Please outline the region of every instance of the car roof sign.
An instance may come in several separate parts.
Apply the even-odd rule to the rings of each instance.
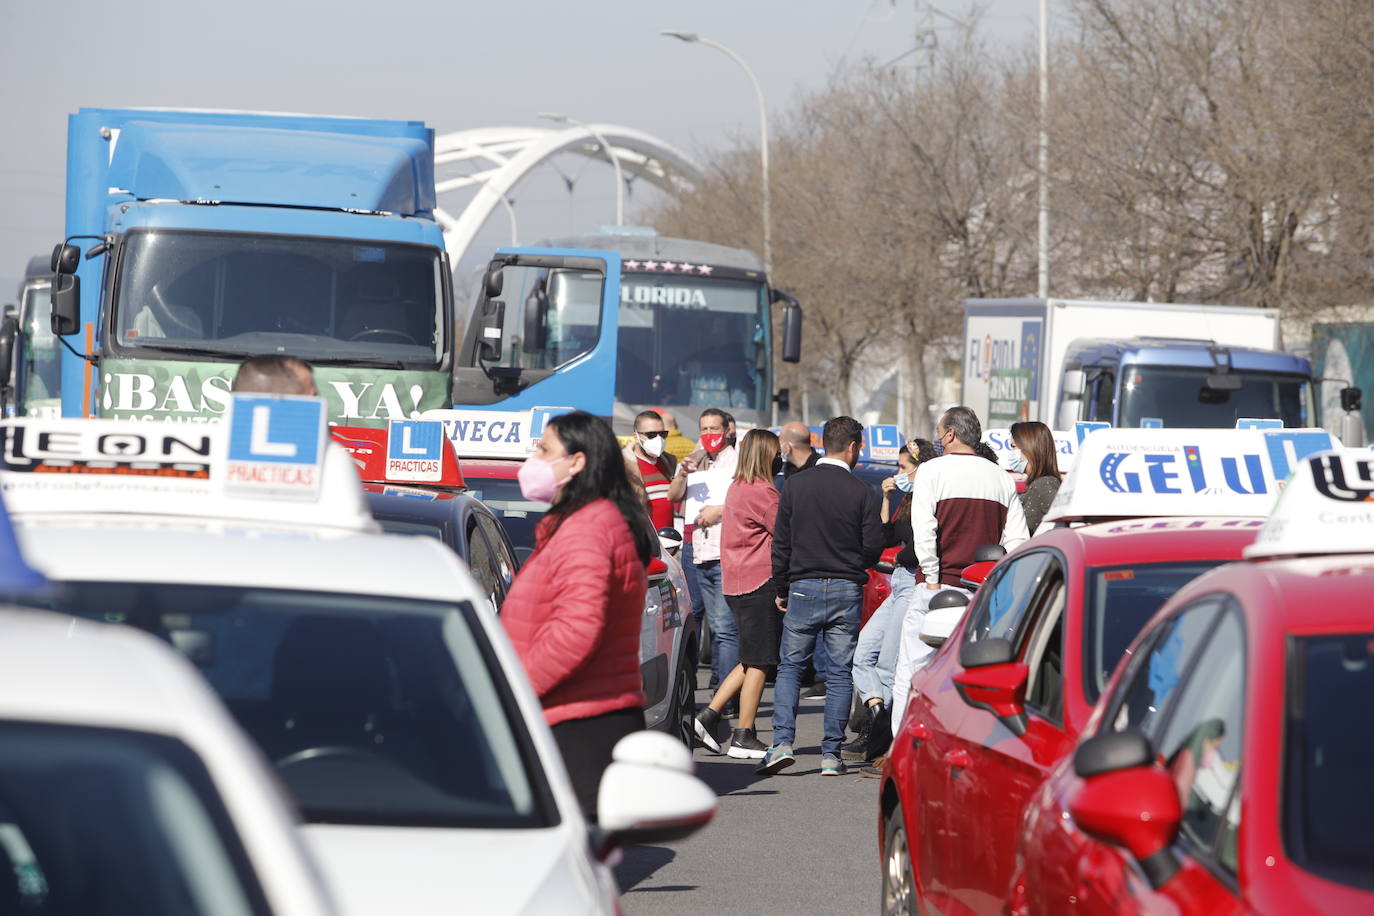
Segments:
[[[1374,453],[1366,449],[1339,449],[1308,455],[1301,460],[1253,544],[1244,549],[1246,559],[1307,555],[1374,553]]]
[[[999,465],[1005,470],[1012,471],[1011,460],[1017,450],[1013,443],[1010,428],[993,428],[984,430],[982,441],[988,444],[998,456]],[[1055,443],[1058,468],[1061,473],[1067,473],[1074,465],[1078,449],[1079,438],[1076,432],[1068,431],[1052,430],[1052,435]]]
[[[453,447],[446,437],[442,422],[426,420],[397,420],[390,423],[387,429],[336,426],[329,429],[333,440],[351,454],[364,482],[387,484],[418,484],[447,487],[465,486]]]
[[[0,423],[0,485],[13,516],[80,516],[113,514],[223,520],[367,531],[376,530],[349,453],[323,437],[323,410],[289,404],[297,398],[263,398],[256,395],[229,409],[238,413],[238,423],[200,424],[74,418],[6,420]]]
[[[325,406],[322,398],[253,394],[232,396],[225,421],[228,428],[225,492],[231,495],[314,502],[319,498],[321,483],[320,463],[325,443]]]
[[[1122,429],[1095,430],[1080,443],[1075,463],[1046,514],[1045,521],[1062,522],[1141,517],[1199,516],[1265,517],[1292,470],[1304,457],[1337,445],[1328,432],[1316,429],[1250,430],[1216,429]]]
[[[511,458],[524,459],[533,451],[535,442],[542,434],[549,419],[573,411],[564,407],[536,407],[528,410],[512,411],[457,409],[435,409],[424,411],[419,419],[439,421],[458,458]]]

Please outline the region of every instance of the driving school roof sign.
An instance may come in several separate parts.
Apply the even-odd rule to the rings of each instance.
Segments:
[[[225,495],[312,501],[318,498],[321,485],[321,457],[326,442],[325,407],[323,400],[308,397],[235,395],[231,400],[228,415],[228,436],[224,486]]]
[[[549,419],[570,412],[572,408],[556,407],[537,407],[522,411],[504,411],[437,409],[423,412],[421,419],[441,422],[445,434],[453,446],[454,451],[459,458],[510,458],[525,459],[534,448],[534,443],[542,434]]]
[[[1296,470],[1255,541],[1243,553],[1248,558],[1329,554],[1374,553],[1374,452],[1362,449],[1346,449],[1309,455],[1299,462]]]
[[[1166,516],[1266,516],[1289,475],[1307,455],[1332,448],[1334,441],[1326,431],[1311,429],[1272,430],[1180,429],[1109,429],[1095,432],[1080,444],[1073,471],[1068,476],[1044,519],[1050,521]]]

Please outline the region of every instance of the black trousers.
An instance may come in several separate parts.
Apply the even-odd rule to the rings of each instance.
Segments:
[[[596,823],[597,796],[602,775],[612,761],[612,751],[618,741],[627,735],[645,728],[643,709],[636,707],[617,710],[588,718],[567,720],[551,727],[553,735],[562,755],[581,809],[591,823]]]

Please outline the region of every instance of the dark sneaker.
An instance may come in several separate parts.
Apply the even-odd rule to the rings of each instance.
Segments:
[[[870,729],[866,726],[860,730],[856,739],[842,746],[841,751],[842,757],[847,760],[863,761],[867,760],[870,740]]]
[[[839,756],[825,753],[822,757],[820,772],[821,775],[843,775],[846,771],[846,766]]]
[[[822,680],[816,680],[814,683],[801,689],[800,694],[800,698],[824,698],[826,695],[826,683]]]
[[[758,740],[754,728],[734,728],[726,752],[729,757],[740,759],[763,759],[769,747]]]
[[[795,757],[791,745],[776,745],[767,749],[760,765],[755,772],[760,775],[773,775],[795,763]]]
[[[721,719],[720,714],[708,706],[700,712],[694,721],[694,731],[701,744],[716,754],[721,753],[722,748],[715,735]]]

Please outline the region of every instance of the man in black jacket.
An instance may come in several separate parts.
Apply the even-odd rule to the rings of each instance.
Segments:
[[[792,747],[801,673],[810,659],[818,633],[824,638],[832,665],[827,685],[821,767],[822,776],[844,773],[841,750],[851,697],[851,664],[860,627],[862,594],[868,568],[878,559],[883,543],[877,495],[871,487],[851,473],[861,449],[863,427],[851,417],[837,417],[826,422],[822,434],[825,455],[807,473],[796,475],[783,487],[774,533],[772,553],[773,581],[778,584],[777,608],[785,613],[779,666],[774,689],[773,742],[757,772],[773,775],[796,762]]]

